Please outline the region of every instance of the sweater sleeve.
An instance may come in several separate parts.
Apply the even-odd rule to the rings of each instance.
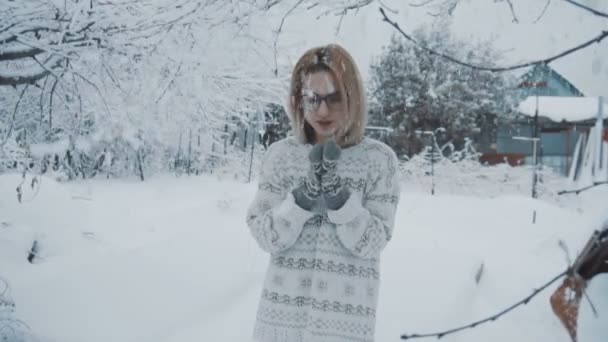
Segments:
[[[362,197],[355,192],[340,209],[333,211],[328,211],[328,219],[336,225],[337,234],[343,245],[355,255],[365,259],[378,258],[380,254],[392,236],[395,216],[400,194],[400,190],[398,174],[398,161],[393,151],[387,147],[382,149],[382,161],[379,166],[381,171],[374,177],[371,186]]]
[[[274,143],[267,151],[263,159],[259,179],[258,188],[253,201],[248,208],[246,219],[247,224],[252,235],[262,249],[271,254],[286,250],[296,242],[307,220],[314,216],[314,213],[305,210],[297,205],[291,192],[283,188],[285,183],[281,181],[282,176],[278,174],[279,167],[277,157],[281,155],[287,155],[288,151],[282,154],[279,143]]]

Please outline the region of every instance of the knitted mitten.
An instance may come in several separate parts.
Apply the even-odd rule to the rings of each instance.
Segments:
[[[292,191],[296,204],[306,210],[311,211],[318,202],[321,191],[321,186],[320,179],[322,171],[323,145],[319,144],[314,146],[309,154],[309,158],[311,165],[308,174],[308,176],[303,184],[296,188]]]
[[[341,208],[348,199],[350,195],[350,191],[343,185],[341,180],[336,171],[336,166],[341,154],[341,149],[334,140],[329,140],[324,146],[323,153],[321,183],[321,189],[328,209],[335,210]]]

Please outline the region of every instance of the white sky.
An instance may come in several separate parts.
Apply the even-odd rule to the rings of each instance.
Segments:
[[[513,23],[511,13],[506,2],[496,2],[489,0],[463,0],[453,15],[453,31],[460,38],[476,40],[491,38],[496,42],[496,48],[505,51],[506,60],[499,64],[504,65],[543,58],[556,54],[597,36],[603,30],[608,30],[608,19],[602,18],[575,7],[561,0],[552,0],[545,14],[537,23],[533,23],[546,4],[546,0],[513,0],[519,23]],[[283,46],[292,48],[297,45],[294,55],[287,56],[292,62],[305,50],[316,45],[332,42],[339,43],[352,53],[360,67],[362,74],[367,78],[369,65],[373,57],[379,54],[383,45],[388,43],[390,35],[397,31],[383,21],[378,9],[379,3],[373,3],[357,13],[353,12],[343,20],[339,34],[334,33],[339,17],[332,16],[324,17],[318,20],[309,14],[299,14],[288,17],[280,42]],[[586,96],[604,96],[608,99],[608,37],[599,44],[595,44],[550,65],[581,90]],[[409,5],[421,1],[405,0],[383,1],[387,6],[399,10],[398,14],[388,13],[390,18],[397,21],[403,30],[410,33],[421,24],[432,22],[433,18],[422,9]],[[586,3],[608,12],[608,0],[587,0]]]

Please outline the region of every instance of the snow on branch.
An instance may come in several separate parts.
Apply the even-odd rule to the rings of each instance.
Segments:
[[[34,56],[34,60],[37,64],[24,68],[22,68],[16,71],[11,71],[0,69],[0,86],[12,86],[28,84],[32,84],[45,77],[51,75],[57,77],[53,70],[62,64],[65,59],[58,56],[48,58],[44,63],[40,63]]]
[[[47,70],[43,70],[32,74],[13,74],[15,73],[6,74],[0,73],[0,86],[5,86],[10,85],[12,86],[26,84],[32,84],[41,79],[49,75],[51,73]]]
[[[383,17],[383,21],[394,27],[403,37],[431,55],[435,55],[454,63],[477,70],[495,72],[504,72],[528,67],[539,64],[547,64],[571,54],[577,51],[585,48],[595,43],[599,43],[607,37],[608,37],[608,30],[603,31],[598,35],[587,41],[553,56],[543,59],[512,65],[511,66],[495,67],[471,64],[431,48],[429,48],[421,44],[415,39],[401,29],[398,23],[389,19],[384,10],[380,7],[380,11]]]
[[[0,52],[0,61],[16,60],[35,56],[40,54],[44,52],[44,50],[37,48],[28,48],[24,49],[23,48],[19,49],[7,49]]]

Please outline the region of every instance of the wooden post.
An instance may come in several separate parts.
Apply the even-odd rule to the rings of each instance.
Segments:
[[[565,173],[567,177],[568,175],[568,171],[570,168],[570,161],[569,157],[570,153],[571,135],[571,127],[570,125],[567,129],[566,134],[567,134],[566,151],[566,164]]]

